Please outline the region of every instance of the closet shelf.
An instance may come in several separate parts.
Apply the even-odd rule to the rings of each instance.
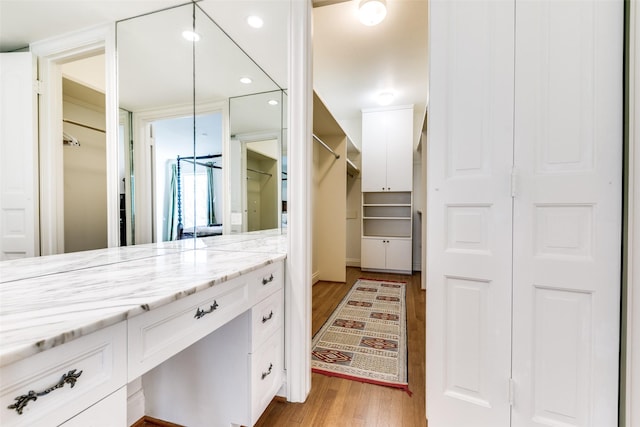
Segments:
[[[378,203],[374,204],[363,204],[363,207],[411,207],[411,204],[381,204]]]
[[[368,217],[363,217],[364,220],[411,220],[411,217],[404,217],[400,216],[392,217],[394,216],[388,217],[374,217],[366,216]]]
[[[356,176],[360,174],[360,170],[357,167],[351,160],[347,158],[346,160],[347,168],[347,173],[351,175],[352,176]]]

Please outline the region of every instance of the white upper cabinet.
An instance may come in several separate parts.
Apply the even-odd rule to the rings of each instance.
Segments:
[[[364,110],[362,118],[362,192],[393,191],[412,191],[413,141],[412,135],[413,127],[413,106],[404,106],[381,110]]]

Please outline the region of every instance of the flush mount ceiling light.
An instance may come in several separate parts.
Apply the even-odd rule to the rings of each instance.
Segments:
[[[272,99],[268,101],[268,104],[273,106],[278,105],[278,101],[273,99]]]
[[[385,0],[361,0],[359,7],[359,18],[361,22],[365,25],[369,26],[373,26],[379,24],[385,17],[387,12]]]
[[[262,19],[258,16],[252,15],[247,18],[247,21],[248,25],[254,28],[260,28],[262,27],[264,23]]]
[[[200,35],[193,31],[189,30],[186,30],[182,32],[182,34],[183,38],[187,40],[192,42],[196,42],[200,40]]]
[[[241,79],[240,77],[240,82],[244,84],[248,84],[252,83],[252,79],[248,77],[242,77]]]
[[[384,106],[391,104],[395,96],[394,92],[389,91],[385,91],[380,93],[379,93],[376,98],[378,104]]]

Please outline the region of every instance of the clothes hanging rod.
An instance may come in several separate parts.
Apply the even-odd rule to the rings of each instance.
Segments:
[[[262,171],[249,168],[247,168],[247,170],[253,172],[265,175],[269,175],[267,176],[272,177],[272,174],[267,172]]]
[[[222,167],[217,165],[215,165],[211,162],[207,163],[198,162],[190,159],[184,158],[179,159],[182,161],[183,161],[197,165],[210,168],[218,169],[222,169]]]
[[[330,147],[323,141],[317,136],[314,134],[312,134],[313,138],[317,141],[326,149],[334,155],[336,159],[340,159],[340,155],[338,154]]]
[[[210,155],[192,156],[177,156],[178,161],[179,160],[190,159],[200,160],[205,159],[209,159],[222,157],[222,154],[208,154]]]
[[[97,128],[67,119],[66,119],[61,120],[65,123],[66,123],[78,126],[85,128],[103,133],[106,133],[106,131],[101,129]]]

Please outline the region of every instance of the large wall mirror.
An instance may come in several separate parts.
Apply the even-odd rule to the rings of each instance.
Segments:
[[[286,162],[283,158],[286,98],[282,89],[194,2],[185,5],[117,22],[117,38],[121,149],[121,171],[124,195],[121,204],[124,213],[121,222],[121,245],[186,239],[230,233],[279,228],[286,222],[286,203],[282,197],[283,179],[286,175]]]

